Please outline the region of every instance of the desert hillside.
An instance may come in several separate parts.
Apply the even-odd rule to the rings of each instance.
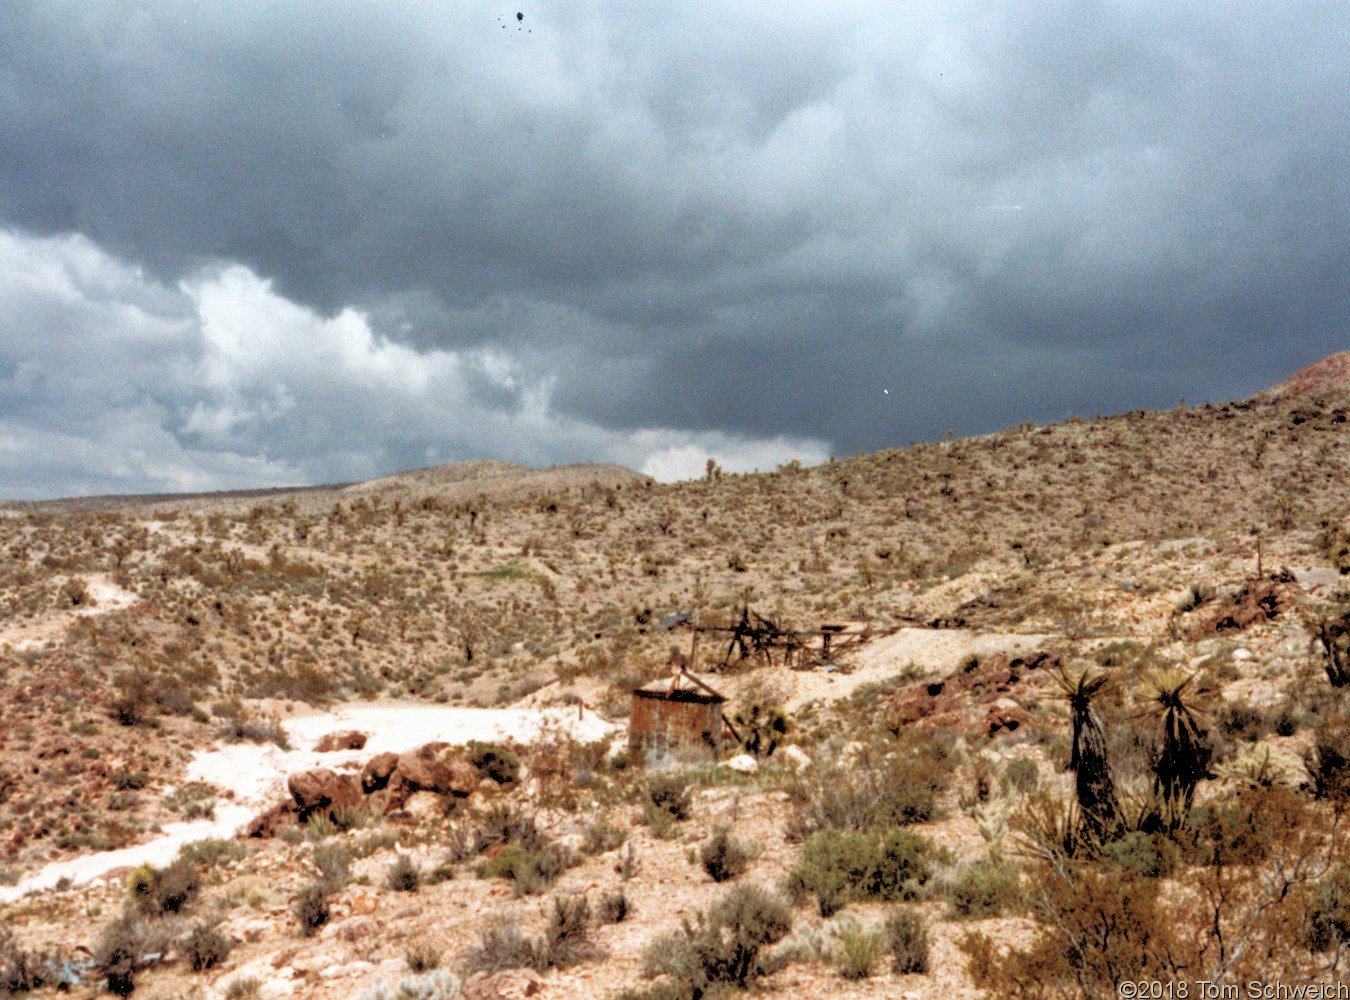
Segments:
[[[1350,804],[1350,584],[1350,354],[1339,354],[1246,401],[1078,419],[756,473],[665,485],[610,465],[533,470],[498,462],[459,463],[331,487],[185,497],[110,497],[5,506],[0,525],[0,994],[63,989],[169,997],[701,997],[763,986],[776,997],[1101,997],[1124,981],[1345,983],[1350,920],[1345,811]],[[678,666],[718,694],[740,745],[629,751],[636,688],[667,691]]]

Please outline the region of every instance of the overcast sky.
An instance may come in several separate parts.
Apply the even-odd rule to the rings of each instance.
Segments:
[[[408,0],[67,0],[0,4],[0,498],[209,489],[343,481],[462,458],[495,457],[535,465],[612,460],[666,479],[698,474],[710,455],[729,469],[767,468],[1035,421],[1244,397],[1346,344],[1350,299],[1350,23],[1338,3],[1015,2],[779,3]]]

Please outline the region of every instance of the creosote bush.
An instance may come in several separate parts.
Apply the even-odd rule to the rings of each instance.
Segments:
[[[674,982],[674,996],[702,997],[713,985],[726,984],[742,988],[773,969],[762,954],[764,948],[781,940],[791,928],[791,914],[786,904],[762,887],[743,884],[716,902],[706,913],[700,913],[695,923],[685,922],[680,932],[655,939],[645,951],[643,973],[647,978],[666,973]]]
[[[414,892],[420,887],[421,877],[417,867],[409,856],[400,853],[394,862],[388,866],[386,877],[386,886],[393,891]]]
[[[231,950],[231,944],[214,923],[199,922],[194,925],[180,944],[180,949],[195,973],[214,967],[226,960]]]
[[[796,902],[815,894],[822,915],[828,917],[854,900],[900,900],[917,898],[932,876],[934,864],[944,857],[929,840],[907,829],[891,827],[873,829],[852,833],[835,830],[824,830],[812,836],[804,845],[798,861],[785,880],[785,890]]]
[[[930,943],[927,929],[922,916],[910,908],[893,909],[883,924],[884,949],[893,959],[894,973],[899,974],[922,974],[928,971]]]
[[[585,895],[553,898],[543,938],[537,938],[520,932],[517,922],[499,913],[490,918],[480,934],[478,944],[464,953],[463,960],[466,974],[481,971],[490,972],[513,968],[530,968],[541,973],[549,968],[565,968],[600,957],[602,953],[592,938],[592,915]]]
[[[854,920],[841,917],[837,940],[831,955],[832,960],[845,979],[855,980],[869,977],[878,960],[884,952],[886,943],[884,931],[874,927],[865,927]]]
[[[1009,862],[984,861],[961,866],[946,887],[945,894],[950,904],[952,916],[959,919],[982,919],[1000,915],[1016,902],[1020,874],[1017,866]]]
[[[700,857],[703,868],[715,882],[724,882],[743,873],[761,852],[759,845],[744,843],[732,837],[727,827],[721,826],[715,830],[711,840],[701,848]]]

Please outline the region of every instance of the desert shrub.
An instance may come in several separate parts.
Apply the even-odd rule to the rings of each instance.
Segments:
[[[224,992],[225,1000],[252,1000],[259,995],[262,984],[258,977],[249,977],[234,978],[226,986]]]
[[[111,703],[111,713],[113,718],[123,726],[134,726],[148,721],[153,702],[150,680],[139,673],[131,671],[124,671],[117,674],[113,681],[116,692]]]
[[[882,927],[884,951],[892,957],[896,974],[922,974],[927,972],[930,946],[929,936],[922,916],[909,908],[897,908],[888,915]]]
[[[592,916],[587,898],[583,894],[574,896],[554,898],[544,940],[547,967],[566,968],[598,956],[599,950],[591,938]]]
[[[408,855],[399,854],[394,862],[388,866],[386,874],[386,887],[394,891],[415,892],[419,888],[421,881],[419,870]]]
[[[535,894],[548,890],[567,867],[565,854],[557,845],[546,842],[534,849],[518,841],[506,845],[497,856],[479,865],[477,873],[480,878],[504,877],[512,881],[517,895]]]
[[[346,885],[351,879],[350,867],[353,860],[353,854],[346,844],[337,842],[315,844],[313,855],[313,861],[320,874],[320,880],[332,891],[336,891]]]
[[[953,917],[959,919],[982,919],[1001,915],[1004,910],[1015,903],[1020,873],[1017,866],[1008,862],[985,861],[962,866],[947,886],[945,892]]]
[[[554,898],[543,938],[523,934],[515,922],[501,914],[494,915],[480,933],[479,943],[465,952],[463,958],[466,972],[491,971],[513,968],[529,968],[542,972],[550,967],[564,968],[598,957],[601,953],[591,937],[592,924],[590,907],[584,896]]]
[[[665,772],[655,776],[649,780],[644,789],[646,801],[652,810],[667,814],[672,820],[687,820],[692,814],[692,802],[694,786],[687,776],[671,772]]]
[[[1305,763],[1312,782],[1313,790],[1317,798],[1343,804],[1350,802],[1350,724],[1340,722],[1336,724],[1320,726],[1315,734],[1312,748],[1305,755]]]
[[[342,805],[330,811],[329,815],[333,824],[338,831],[345,832],[366,827],[370,824],[372,817],[371,812],[363,806],[355,805]]]
[[[28,951],[17,943],[10,928],[0,925],[0,996],[9,996],[15,993],[30,991],[59,980],[52,967],[54,963],[54,955]]]
[[[92,956],[100,975],[104,976],[109,992],[126,998],[134,989],[134,976],[143,966],[143,956],[163,952],[169,945],[165,929],[149,924],[135,909],[128,909],[104,927],[92,951]]]
[[[240,710],[237,714],[233,714],[215,731],[216,738],[232,743],[244,742],[261,743],[273,743],[283,750],[289,750],[291,746],[287,735],[278,718],[273,715],[267,715],[260,718],[252,717]]]
[[[601,924],[609,924],[622,922],[634,913],[634,907],[622,888],[611,892],[604,893],[601,897],[596,909],[596,920]]]
[[[501,913],[496,913],[488,919],[485,925],[480,931],[478,944],[470,947],[462,956],[465,973],[482,971],[491,972],[515,968],[530,968],[538,971],[547,967],[544,954],[543,941],[522,933],[516,921]]]
[[[329,897],[333,887],[325,882],[311,882],[303,886],[297,895],[294,910],[301,927],[302,934],[307,937],[312,936],[329,920],[330,914]]]
[[[357,996],[357,1000],[450,1000],[460,995],[462,983],[456,975],[448,970],[436,968],[408,974],[401,979],[392,990],[383,979],[378,979],[369,987]]]
[[[414,973],[420,973],[439,968],[441,960],[441,951],[433,946],[423,943],[409,948],[405,954],[405,962],[409,970]]]
[[[1007,762],[1002,775],[1001,783],[1005,791],[1014,790],[1025,794],[1033,791],[1039,786],[1039,772],[1035,761],[1028,758],[1018,757]]]
[[[841,918],[843,922],[839,928],[837,941],[830,957],[845,979],[855,980],[869,977],[874,966],[885,950],[885,934],[881,929],[864,927],[856,921]]]
[[[892,827],[851,833],[837,830],[824,830],[812,836],[804,845],[798,862],[787,876],[785,887],[794,900],[801,900],[811,893],[815,895],[823,915],[828,917],[851,901],[863,899],[897,900],[915,898],[932,876],[933,866],[940,856],[929,840],[908,830]]]
[[[180,950],[195,973],[213,967],[223,962],[229,955],[231,948],[230,942],[220,931],[216,925],[204,922],[195,924],[180,943]]]
[[[1121,837],[1102,846],[1101,855],[1103,861],[1114,864],[1131,873],[1153,878],[1162,877],[1172,872],[1180,860],[1181,852],[1177,841],[1160,832],[1147,833],[1142,830],[1131,830]]]
[[[466,748],[467,760],[500,785],[517,781],[519,777],[520,761],[516,754],[495,744],[474,740],[469,743]]]
[[[239,860],[247,856],[248,850],[240,841],[229,838],[207,838],[183,845],[176,856],[190,866],[211,868],[223,861]]]
[[[937,798],[946,785],[951,767],[946,761],[950,746],[943,737],[926,737],[902,751],[869,747],[847,766],[830,767],[795,779],[787,788],[798,808],[788,834],[803,838],[823,829],[858,830],[881,826],[905,825],[935,818]]]
[[[703,868],[715,882],[723,882],[742,874],[761,851],[758,845],[746,844],[732,837],[727,827],[721,826],[716,829],[711,839],[701,850],[700,857]]]
[[[137,867],[128,878],[128,889],[138,908],[144,913],[153,917],[168,913],[179,913],[199,889],[200,879],[196,866],[186,858],[179,856],[164,870],[148,863]]]
[[[1310,895],[1305,943],[1310,950],[1320,952],[1335,950],[1350,942],[1350,866],[1343,863],[1337,865],[1313,886]]]
[[[109,779],[118,791],[139,790],[145,787],[149,782],[149,775],[147,771],[143,770],[130,771],[124,768],[113,772]]]
[[[1265,719],[1261,712],[1247,703],[1227,703],[1214,715],[1215,730],[1238,741],[1252,741],[1260,738],[1265,733]]]
[[[614,850],[621,846],[627,838],[629,831],[611,822],[608,818],[600,818],[587,825],[583,832],[583,850],[589,854],[597,854]]]
[[[545,839],[537,830],[533,817],[527,814],[519,815],[508,806],[495,806],[483,818],[475,829],[470,842],[472,853],[480,853],[493,845],[517,842],[531,847],[540,843]]]
[[[761,955],[763,949],[784,937],[791,928],[791,913],[785,903],[759,886],[739,886],[714,904],[706,913],[700,913],[694,925],[686,921],[679,932],[657,938],[645,949],[643,974],[649,977],[667,973],[676,983],[688,985],[688,995],[699,997],[715,984],[730,984],[743,988],[769,970]]]

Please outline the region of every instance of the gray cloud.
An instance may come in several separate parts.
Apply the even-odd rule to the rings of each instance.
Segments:
[[[0,417],[39,433],[75,434],[92,420],[131,415],[184,450],[183,470],[216,454],[245,462],[219,475],[252,475],[251,455],[289,473],[328,479],[476,452],[545,461],[587,458],[586,447],[641,462],[696,440],[763,456],[756,440],[851,452],[1037,419],[1244,394],[1343,344],[1350,168],[1343,124],[1348,29],[1331,5],[998,4],[652,5],[542,4],[522,11],[450,0],[194,7],[154,0],[134,4],[13,5],[0,14],[0,219],[23,260],[43,258],[45,236],[78,234],[124,287],[82,290],[78,307],[8,283],[10,343],[0,361]],[[247,275],[290,309],[267,345],[288,344],[282,385],[209,382],[211,340],[198,293],[220,275]],[[392,379],[325,381],[325,352],[342,316],[357,317],[370,338],[367,354],[436,372],[455,408],[435,411],[472,434],[419,418],[427,398]],[[132,307],[177,334],[122,349],[106,333]],[[26,342],[39,330],[90,362],[70,374]],[[173,379],[108,381],[128,366],[171,366]],[[52,490],[82,481],[68,470],[51,473]]]

